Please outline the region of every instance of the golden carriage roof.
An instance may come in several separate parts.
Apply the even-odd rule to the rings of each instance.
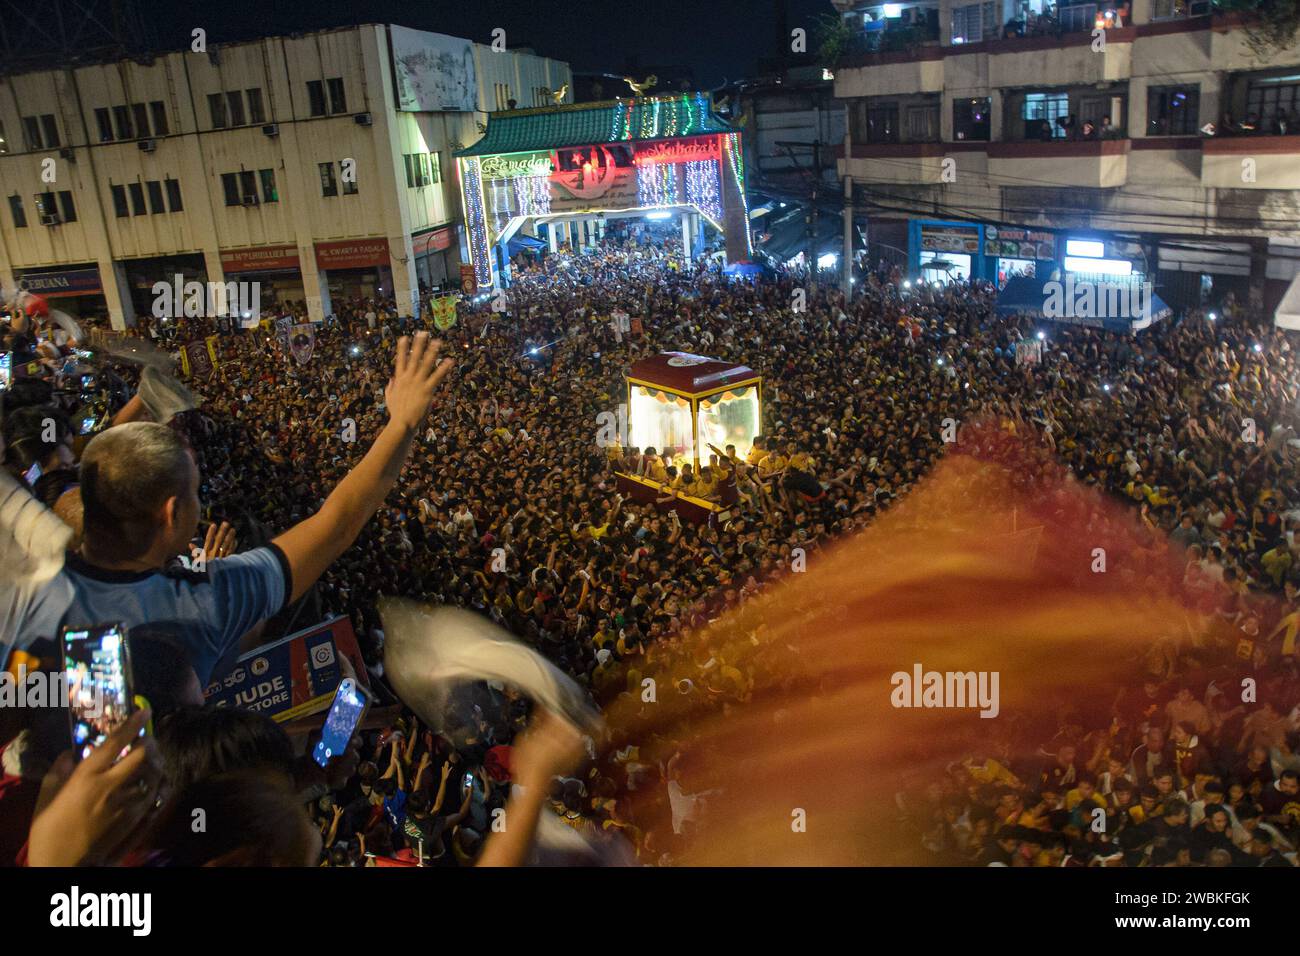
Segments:
[[[760,377],[747,365],[681,352],[664,352],[640,360],[632,364],[626,375],[630,380],[646,382],[680,392],[695,395],[716,391],[731,384]]]

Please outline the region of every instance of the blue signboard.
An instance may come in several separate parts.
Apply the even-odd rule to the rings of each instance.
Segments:
[[[19,287],[38,295],[55,296],[86,295],[103,293],[98,267],[71,270],[30,272],[16,276]]]
[[[206,703],[211,706],[255,710],[278,721],[285,721],[326,708],[343,676],[340,659],[344,655],[352,658],[354,670],[360,658],[350,620],[341,616],[240,655],[228,673],[212,682],[205,690]],[[359,677],[365,682],[363,665]]]

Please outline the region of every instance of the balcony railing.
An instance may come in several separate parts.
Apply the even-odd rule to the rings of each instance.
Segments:
[[[939,40],[939,31],[937,25],[928,24],[894,28],[854,34],[844,51],[844,57],[853,57],[873,54],[905,52],[927,44],[937,44]]]

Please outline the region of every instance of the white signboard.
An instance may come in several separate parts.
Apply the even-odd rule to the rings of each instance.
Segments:
[[[470,40],[393,25],[390,30],[397,87],[398,108],[404,111],[453,111],[470,112],[476,109],[477,85],[473,45]]]

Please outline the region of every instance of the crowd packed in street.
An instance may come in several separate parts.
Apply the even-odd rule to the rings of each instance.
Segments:
[[[1187,607],[1216,623],[1209,649],[1154,644],[1134,660],[1132,684],[1111,688],[1108,712],[1077,712],[1031,749],[989,727],[988,748],[899,799],[900,825],[914,830],[919,862],[973,865],[1295,865],[1300,831],[1300,677],[1295,639],[1300,628],[1300,483],[1295,476],[1298,363],[1292,340],[1231,299],[1129,336],[996,314],[996,289],[984,283],[914,284],[886,265],[864,270],[851,296],[800,275],[734,279],[708,258],[684,262],[671,246],[610,242],[588,254],[558,253],[516,263],[506,297],[463,303],[439,350],[412,336],[426,321],[399,317],[392,300],[339,301],[305,361],[296,360],[273,320],[303,311],[299,302],[268,311],[262,327],[219,334],[213,374],[190,382],[199,406],[174,422],[194,455],[197,497],[215,567],[252,553],[231,589],[257,599],[194,649],[161,628],[140,638],[176,664],[150,695],[159,744],[157,786],[172,796],[133,860],[257,861],[466,865],[490,853],[493,814],[531,790],[534,807],[645,864],[669,863],[709,819],[708,773],[676,734],[634,739],[614,724],[604,739],[575,742],[507,685],[481,686],[465,719],[428,728],[406,707],[323,772],[308,768],[280,727],[256,714],[199,706],[219,660],[263,616],[268,639],[334,614],[352,619],[372,682],[384,683],[384,633],[377,600],[387,594],[468,608],[491,619],[573,677],[604,708],[635,704],[646,677],[705,711],[742,707],[771,674],[774,656],[761,640],[708,643],[698,635],[791,572],[791,553],[811,554],[862,529],[909,494],[945,455],[971,451],[943,423],[993,422],[1034,457],[1106,497],[1129,502],[1144,547],[1113,556],[1111,572],[1138,580],[1171,579]],[[747,456],[708,452],[708,474],[688,475],[668,450],[598,442],[601,417],[624,401],[623,374],[637,358],[675,350],[747,364],[765,377],[762,436]],[[149,519],[150,502],[77,527],[101,503],[60,501],[114,470],[104,455],[132,455],[132,444],[97,435],[75,472],[67,423],[9,466],[16,479],[36,460],[64,479],[38,492],[71,525],[84,576],[92,565],[139,571],[145,564],[105,560],[104,534]],[[222,798],[248,817],[239,838],[203,844],[183,832],[184,809]],[[29,727],[4,753],[7,778],[33,786],[60,748]],[[218,331],[206,319],[139,324],[133,334],[173,347]],[[1259,681],[1259,702],[1237,705],[1213,667],[1244,659]],[[654,477],[667,485],[659,503],[638,503],[619,495],[617,472]],[[673,494],[735,502],[706,524],[680,520]],[[20,416],[7,406],[4,437],[11,450],[46,412]],[[36,608],[19,625],[20,647],[57,618]],[[377,463],[396,418],[410,433]],[[1041,341],[1040,361],[1018,362],[1017,343]],[[335,521],[326,538],[296,534],[323,516]],[[36,852],[42,812],[25,848],[26,829],[5,844]],[[275,791],[257,789],[271,769],[289,782]],[[308,798],[309,827],[284,826]],[[634,332],[615,318],[640,317]]]

